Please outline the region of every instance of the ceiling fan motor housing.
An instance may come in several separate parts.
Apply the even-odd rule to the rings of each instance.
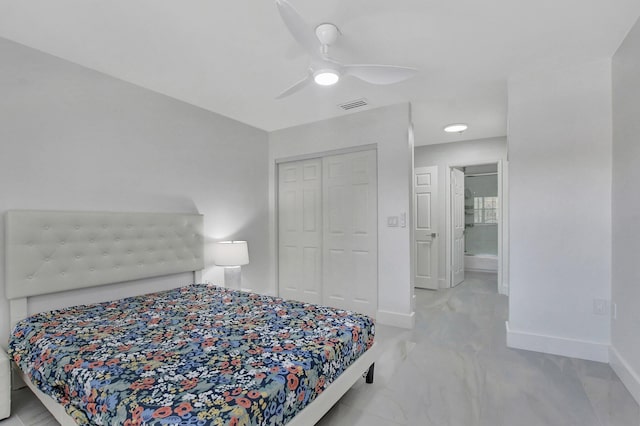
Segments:
[[[327,46],[332,45],[337,39],[340,33],[338,28],[334,24],[328,23],[324,23],[317,26],[315,30],[316,35],[322,46]]]

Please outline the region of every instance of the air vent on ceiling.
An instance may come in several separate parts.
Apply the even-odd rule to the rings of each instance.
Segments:
[[[338,106],[345,110],[353,110],[351,109],[360,108],[369,105],[369,104],[367,100],[363,98],[359,99],[343,103]]]

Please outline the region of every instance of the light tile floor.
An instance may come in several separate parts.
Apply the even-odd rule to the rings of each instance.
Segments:
[[[640,408],[608,365],[563,357],[505,348],[505,323],[507,315],[507,298],[497,294],[495,274],[468,273],[465,281],[454,289],[436,291],[416,290],[416,328],[410,331],[378,325],[376,339],[386,347],[376,366],[375,384],[367,385],[363,380],[355,385],[317,425],[322,426],[382,426],[405,425],[428,426],[544,426],[640,426]],[[57,424],[27,388],[13,393],[13,416],[0,422],[0,426],[48,426]]]
[[[610,367],[606,364],[506,348],[505,321],[507,317],[507,298],[497,294],[497,283],[495,274],[468,273],[465,281],[454,289],[436,291],[416,290],[416,329],[409,331],[379,326],[376,337],[385,342],[388,348],[376,366],[376,379],[374,385],[356,384],[322,420],[319,425],[358,425],[490,426],[570,426],[640,426],[640,408]]]

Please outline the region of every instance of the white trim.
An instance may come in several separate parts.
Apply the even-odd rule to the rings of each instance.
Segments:
[[[438,281],[438,288],[441,289],[447,288],[447,280],[444,278],[439,278]]]
[[[416,302],[415,285],[415,274],[413,273],[416,264],[415,241],[415,219],[414,215],[415,203],[415,139],[414,126],[412,120],[412,106],[409,102],[409,114],[410,120],[407,132],[407,138],[410,153],[409,160],[409,187],[410,191],[409,208],[406,219],[409,230],[410,252],[409,254],[410,260],[410,291],[411,297],[410,310],[415,311]],[[379,235],[378,238],[378,245],[377,249],[379,254]],[[436,275],[436,286],[439,285],[437,281],[438,275]],[[378,282],[378,292],[380,292],[380,287]],[[379,209],[379,203],[377,207]]]
[[[497,273],[499,261],[498,260],[498,256],[490,255],[464,255],[464,269],[467,271],[471,271],[490,272]]]
[[[381,310],[377,310],[376,322],[382,324],[402,328],[409,329],[413,329],[415,326],[415,311],[408,314]]]
[[[444,232],[445,238],[444,237],[445,249],[445,267],[444,286],[440,288],[452,288],[452,281],[451,277],[452,271],[451,265],[452,261],[452,233],[451,229],[452,225],[451,198],[451,169],[456,166],[446,165],[445,172],[445,192],[444,196],[445,210],[445,228]]]
[[[510,329],[509,322],[506,321],[507,346],[513,348],[558,355],[600,362],[609,362],[609,345],[606,343],[581,340],[555,336],[533,333]]]
[[[377,150],[377,143],[368,144],[349,147],[319,152],[298,155],[279,158],[275,159],[275,164],[285,163],[289,162],[313,159],[326,157],[327,156],[331,156],[345,154],[358,152],[362,151]]]
[[[498,200],[500,208],[500,216],[498,232],[499,243],[498,247],[498,293],[504,295],[509,296],[509,203],[509,196],[508,161],[506,159],[498,161],[498,173],[499,187]]]
[[[640,374],[631,367],[630,365],[613,346],[609,346],[609,353],[610,365],[614,371],[634,398],[639,405],[640,403]]]

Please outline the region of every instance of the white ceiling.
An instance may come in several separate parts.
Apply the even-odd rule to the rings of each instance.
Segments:
[[[385,0],[289,0],[312,26],[327,21],[337,24],[343,33],[331,55],[346,63],[378,63],[419,67],[418,77],[393,86],[373,86],[349,77],[332,87],[311,86],[283,100],[275,100],[275,96],[304,75],[308,60],[282,24],[273,0],[101,0],[0,0],[0,36],[269,131],[346,114],[336,104],[363,97],[374,107],[410,101],[413,105],[417,144],[425,144],[506,135],[506,81],[510,75],[537,68],[611,56],[640,14],[640,0]],[[459,121],[470,123],[470,129],[462,135],[444,135],[442,126]]]

